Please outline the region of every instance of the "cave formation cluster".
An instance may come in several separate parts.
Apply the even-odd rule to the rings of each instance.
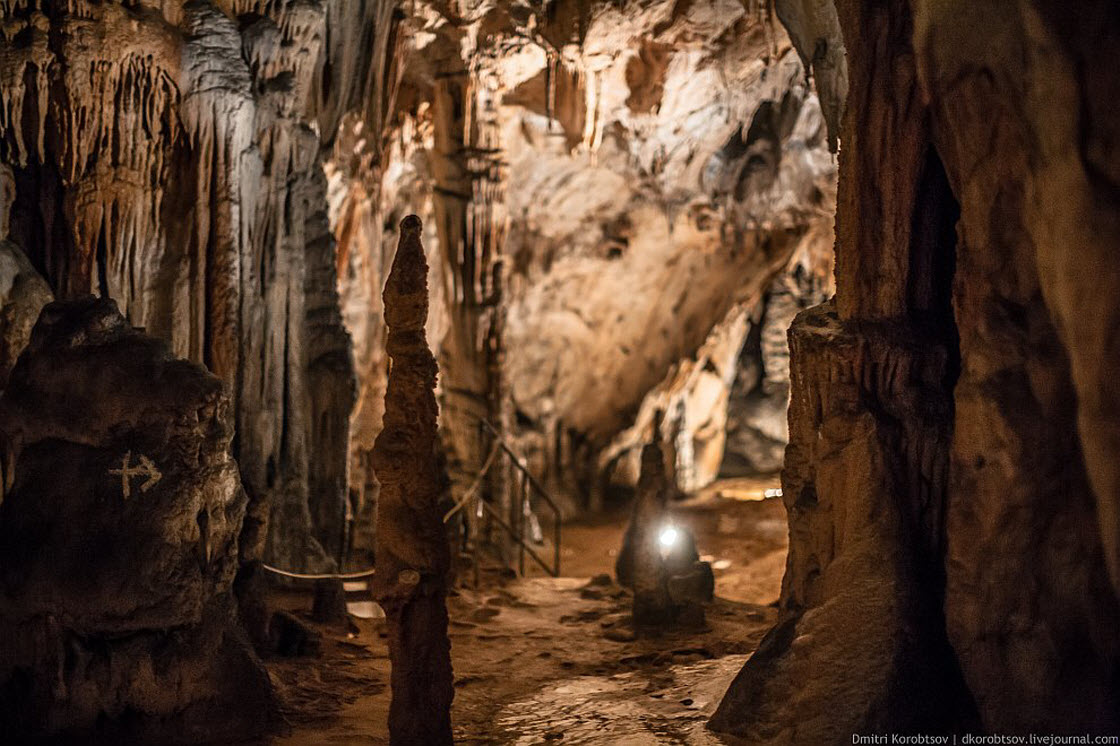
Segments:
[[[490,421],[572,513],[638,484],[642,449],[663,445],[672,489],[693,491],[719,476],[781,467],[791,538],[779,623],[732,685],[711,725],[761,744],[840,743],[866,730],[1117,731],[1120,694],[1120,342],[1118,72],[1106,57],[1120,42],[1120,19],[1110,1],[779,0],[480,2],[357,0],[0,0],[0,366],[3,499],[0,503],[0,716],[23,730],[149,729],[172,722],[181,739],[246,735],[275,708],[253,645],[268,646],[261,565],[327,573],[380,547],[399,560],[411,599],[442,593],[446,556],[414,557],[376,520],[382,467],[388,506],[401,505],[404,477],[383,461],[415,442],[428,520],[439,495],[457,501],[478,479],[486,458],[478,422]],[[402,217],[405,223],[410,288],[426,270],[431,310],[387,323],[390,279]],[[495,469],[485,487],[500,509],[509,509],[510,474]],[[394,388],[425,413],[412,433]],[[418,367],[389,376],[396,332],[397,351]],[[217,717],[246,690],[245,718]],[[429,447],[437,395],[441,457]],[[431,353],[440,365],[437,392],[429,381]],[[93,588],[119,588],[116,607]]]

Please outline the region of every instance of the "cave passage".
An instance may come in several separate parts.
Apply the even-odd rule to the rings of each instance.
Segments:
[[[239,744],[832,746],[883,743],[1120,743],[1120,115],[1120,11],[1114,0],[455,0],[4,0],[0,19],[0,742],[40,744]]]

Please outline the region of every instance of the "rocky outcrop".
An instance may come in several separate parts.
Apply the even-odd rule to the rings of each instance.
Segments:
[[[646,445],[642,452],[640,478],[631,516],[616,565],[616,575],[620,584],[634,589],[633,618],[635,627],[663,625],[671,621],[672,605],[662,571],[662,560],[658,536],[667,525],[669,500],[674,491],[667,478],[662,449],[655,434],[654,441]]]
[[[4,387],[17,358],[29,340],[32,328],[43,306],[53,299],[50,289],[19,247],[8,240],[11,208],[15,198],[15,184],[11,169],[0,162],[0,391]]]
[[[269,681],[238,623],[231,585],[239,566],[239,543],[247,502],[230,449],[233,432],[232,406],[221,381],[197,365],[175,358],[166,344],[131,328],[111,301],[88,298],[46,306],[0,400],[0,429],[7,442],[5,492],[0,514],[0,722],[7,738],[95,735],[118,742],[191,743],[242,739],[271,728],[275,718]]]
[[[964,724],[967,700],[939,618],[936,565],[940,496],[946,488],[951,411],[951,398],[938,390],[948,373],[949,351],[933,339],[915,339],[901,324],[846,328],[830,303],[800,314],[790,333],[793,397],[789,411],[790,440],[782,482],[790,524],[791,551],[783,584],[783,622],[770,635],[731,687],[712,720],[712,727],[760,743],[821,744],[849,743],[853,733],[915,732],[942,733]]]
[[[797,250],[811,244],[824,253],[829,250],[834,164],[826,148],[824,123],[817,100],[802,85],[804,70],[766,9],[712,1],[674,12],[672,4],[651,3],[638,8],[605,7],[594,12],[579,47],[563,47],[553,76],[560,99],[565,71],[572,70],[585,100],[581,145],[565,148],[558,136],[565,117],[531,101],[508,109],[503,142],[509,156],[508,210],[511,223],[506,249],[512,263],[507,372],[517,410],[532,423],[586,448],[594,456],[635,419],[645,397],[683,360],[693,359],[714,328],[728,318],[737,304],[753,306]],[[547,469],[579,474],[587,468],[578,463],[545,465]],[[699,428],[708,417],[695,412],[692,421]],[[562,450],[545,442],[543,453]]]
[[[686,528],[674,525],[669,512],[669,500],[677,488],[669,479],[663,451],[656,431],[660,430],[660,416],[655,421],[655,436],[642,450],[639,483],[630,521],[616,563],[616,576],[619,583],[633,589],[632,620],[635,631],[659,634],[663,628],[675,625],[698,627],[704,623],[704,606],[713,599],[714,579],[710,564],[699,560],[694,538]]]
[[[1112,150],[1118,121],[1106,109],[1120,83],[1116,68],[1102,63],[1099,51],[1120,38],[1120,18],[1108,2],[1082,3],[1076,12],[1060,3],[939,2],[837,3],[847,53],[850,88],[842,131],[835,304],[803,313],[790,331],[793,391],[783,488],[790,519],[790,552],[782,599],[782,622],[733,684],[711,725],[765,743],[850,743],[851,732],[981,729],[1002,733],[1113,733],[1118,726],[1120,651],[1116,459],[1120,410],[1115,368],[1120,273],[1107,249],[1120,239]],[[808,665],[818,680],[802,687]]]
[[[0,238],[0,390],[5,385],[18,357],[29,341],[32,328],[42,308],[53,299],[50,289],[19,248],[9,241]]]
[[[385,401],[384,426],[374,446],[374,469],[381,485],[377,508],[375,596],[386,613],[392,667],[389,724],[391,744],[403,746],[452,744],[450,709],[453,693],[446,600],[451,553],[439,506],[450,486],[440,455],[435,393],[437,366],[424,335],[428,307],[427,266],[421,241],[422,222],[413,214],[400,223],[401,238],[384,291],[385,318],[388,329],[387,351],[391,364]]]

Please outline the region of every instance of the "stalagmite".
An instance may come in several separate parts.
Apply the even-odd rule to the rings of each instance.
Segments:
[[[662,571],[662,561],[659,550],[658,533],[666,523],[669,492],[662,450],[656,436],[644,447],[641,456],[641,471],[633,513],[616,566],[616,572],[620,583],[634,587],[633,615],[635,626],[658,625],[669,621],[671,604]]]
[[[636,629],[652,629],[671,624],[698,625],[704,620],[703,605],[713,600],[714,579],[709,563],[699,561],[694,538],[687,529],[672,522],[669,509],[669,499],[677,491],[666,467],[666,455],[660,443],[661,417],[659,413],[655,418],[652,441],[644,447],[641,456],[640,477],[633,512],[616,565],[616,574],[620,583],[633,589],[633,621]]]
[[[438,366],[426,342],[425,325],[428,309],[427,265],[420,239],[422,224],[414,214],[401,221],[401,237],[383,295],[391,365],[385,401],[384,426],[374,445],[374,468],[381,485],[377,513],[375,594],[386,614],[389,633],[392,697],[389,717],[390,739],[393,746],[435,746],[452,743],[450,709],[453,692],[445,596],[451,555],[438,504],[449,483],[438,454],[438,409],[434,393]]]

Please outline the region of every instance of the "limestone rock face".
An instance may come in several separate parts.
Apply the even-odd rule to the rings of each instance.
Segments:
[[[239,565],[239,543],[247,502],[230,449],[233,430],[231,402],[220,381],[198,365],[174,358],[167,344],[132,329],[111,301],[88,298],[47,305],[0,401],[0,429],[8,443],[6,491],[0,511],[0,688],[5,694],[0,715],[6,733],[44,735],[91,732],[138,741],[184,742],[245,737],[270,727],[272,710],[269,680],[238,625],[231,587]]]
[[[735,376],[728,393],[726,425],[726,441],[719,473],[726,476],[775,472],[781,469],[788,437],[787,415],[790,387],[790,368],[787,332],[797,313],[828,298],[832,291],[830,262],[823,267],[796,260],[769,287],[751,324],[734,367]]]
[[[59,299],[92,293],[113,298],[131,323],[169,342],[174,354],[205,365],[232,388],[239,465],[255,513],[270,523],[269,560],[292,569],[328,569],[343,547],[347,509],[347,438],[354,391],[350,346],[339,313],[333,243],[327,220],[322,162],[347,112],[379,131],[393,3],[311,2],[28,2],[5,3],[0,10],[0,80],[0,162],[12,168],[14,190],[8,238],[22,249]]]
[[[29,341],[32,328],[43,306],[54,299],[50,289],[19,248],[9,241],[0,238],[0,387],[5,385],[17,358]]]
[[[712,726],[769,743],[847,743],[852,729],[925,730],[931,720],[940,730],[981,729],[1001,733],[1113,733],[1120,725],[1120,596],[1117,592],[1117,433],[1120,427],[1115,331],[1120,310],[1120,274],[1112,248],[1120,238],[1112,152],[1118,120],[1109,105],[1120,86],[1120,72],[1101,53],[1120,38],[1120,19],[1113,4],[950,2],[836,3],[848,59],[849,89],[841,139],[835,303],[801,314],[791,330],[792,399],[783,488],[790,519],[790,551],[782,598],[783,622],[731,687]],[[840,646],[857,618],[863,633],[894,654],[869,657],[858,640]],[[811,665],[829,681],[798,690],[800,666]],[[922,660],[947,664],[931,672]]]
[[[940,621],[935,597],[926,594],[939,581],[930,564],[937,549],[926,543],[941,521],[931,496],[945,490],[950,400],[936,389],[946,374],[947,351],[930,340],[907,339],[903,329],[885,325],[856,333],[842,325],[831,303],[801,313],[790,332],[793,396],[790,408],[790,440],[783,477],[783,492],[790,518],[790,537],[799,549],[790,555],[783,584],[784,618],[733,684],[711,723],[714,728],[766,743],[842,743],[854,733],[891,732],[946,732],[967,718],[963,688]],[[879,392],[874,405],[866,403],[869,390]],[[910,507],[904,512],[896,510],[896,502]]]
[[[7,239],[9,231],[11,206],[15,198],[15,182],[10,168],[0,162],[0,390],[4,386],[18,356],[28,342],[32,328],[43,306],[53,299],[50,289],[19,248]]]
[[[448,333],[430,338],[441,351],[443,423],[452,432],[453,472],[485,456],[476,446],[478,417],[499,420],[553,492],[581,500],[595,491],[600,468],[623,449],[636,465],[642,442],[612,443],[626,429],[646,430],[647,396],[688,367],[703,370],[701,349],[717,327],[759,303],[769,283],[800,252],[831,254],[835,171],[820,105],[805,83],[804,67],[768,5],[709,0],[684,6],[661,0],[643,0],[623,7],[609,2],[563,2],[544,12],[526,2],[480,3],[453,12],[442,3],[419,3],[402,61],[400,142],[424,144],[424,167],[432,176],[429,247],[438,247],[437,273]],[[710,481],[719,470],[729,370],[712,376],[685,375],[696,403],[685,426],[699,453],[697,471]],[[361,220],[339,222],[339,235],[357,235]],[[428,195],[409,189],[401,195],[424,205]],[[416,161],[388,168],[407,178]],[[492,400],[503,396],[513,401],[505,411]]]
[[[736,3],[697,3],[678,15],[664,2],[623,10],[611,5],[597,10],[580,45],[564,49],[555,76],[571,69],[586,101],[581,145],[571,148],[554,146],[562,126],[543,117],[536,99],[504,107],[503,143],[510,156],[507,203],[511,224],[507,246],[515,276],[509,318],[508,378],[517,409],[537,423],[553,419],[594,442],[605,442],[631,423],[645,395],[664,378],[673,364],[696,353],[712,330],[738,303],[757,304],[773,276],[808,242],[829,251],[834,164],[826,149],[824,121],[816,98],[802,86],[803,68],[771,16]]]
[[[922,87],[929,92],[938,128],[934,141],[960,205],[954,307],[960,337],[961,377],[954,391],[956,421],[946,522],[946,619],[948,632],[985,723],[992,730],[1040,730],[1056,727],[1114,732],[1120,725],[1120,508],[1120,348],[1115,344],[1120,312],[1120,269],[1114,249],[1120,239],[1120,204],[1117,200],[1116,139],[1120,122],[1112,103],[1120,85],[1120,73],[1100,52],[1120,42],[1120,15],[1113,3],[1016,3],[1000,34],[982,44],[963,30],[992,23],[1007,10],[995,2],[949,7],[914,2],[914,45]]]

